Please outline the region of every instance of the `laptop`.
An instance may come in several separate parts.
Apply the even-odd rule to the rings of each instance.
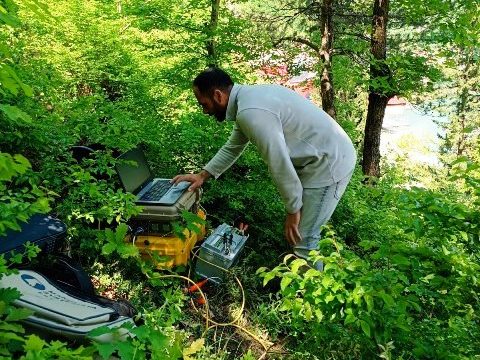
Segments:
[[[140,148],[135,148],[119,156],[117,159],[122,161],[118,162],[116,166],[116,170],[119,176],[121,182],[125,190],[132,193],[137,196],[136,204],[161,205],[174,205],[191,184],[185,181],[181,182],[176,185],[172,184],[170,179],[154,178],[148,165],[144,152]],[[137,164],[128,164],[124,160],[129,161],[133,161]]]

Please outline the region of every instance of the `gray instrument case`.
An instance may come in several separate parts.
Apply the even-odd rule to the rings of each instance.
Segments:
[[[168,222],[181,220],[182,210],[196,212],[194,208],[198,207],[202,192],[200,188],[195,191],[185,191],[175,204],[171,205],[151,205],[139,204],[142,208],[142,212],[131,219],[134,220],[145,220],[159,222]]]
[[[228,270],[236,263],[248,237],[237,229],[224,223],[215,229],[213,233],[207,238],[201,246],[195,268],[195,272],[198,276],[206,278],[216,283],[222,282],[225,276],[225,271],[221,269]]]

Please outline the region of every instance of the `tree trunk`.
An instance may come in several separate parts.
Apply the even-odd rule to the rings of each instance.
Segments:
[[[382,90],[371,86],[369,90],[369,99],[367,116],[365,130],[363,153],[363,163],[362,167],[364,175],[376,177],[380,177],[380,138],[382,125],[386,107],[388,100],[394,94],[389,94]],[[389,5],[389,0],[374,0],[371,42],[371,52],[373,56],[373,60],[370,66],[370,78],[372,82],[378,78],[383,78],[389,80],[390,74],[388,67],[384,61],[386,58],[386,34]]]
[[[477,78],[480,67],[480,63],[475,58],[474,52],[468,51],[464,56],[460,55],[459,58],[463,60],[460,63],[463,68],[462,74],[460,75],[459,92],[459,98],[456,107],[456,114],[458,118],[458,137],[456,147],[457,158],[463,155],[467,149],[467,138],[468,136],[466,131],[467,125],[467,115],[471,110],[469,103],[471,102],[469,92],[472,88],[471,80]],[[467,50],[462,49],[462,53],[465,53]]]
[[[320,58],[323,64],[323,68],[321,76],[321,89],[322,107],[332,118],[336,119],[336,111],[334,103],[334,92],[332,72],[332,60],[331,58],[333,50],[333,11],[332,4],[333,0],[323,0],[320,17],[320,27],[322,35],[320,53]]]
[[[207,66],[218,66],[218,62],[216,49],[215,42],[215,34],[217,29],[218,23],[220,0],[211,0],[211,18],[207,28],[207,33],[208,37],[206,41],[207,57]]]
[[[457,111],[459,126],[459,130],[457,142],[457,150],[456,148],[457,158],[463,155],[465,148],[465,144],[466,136],[465,132],[466,116],[465,109],[466,111],[466,105],[468,101],[468,88],[464,86],[460,93],[459,102],[457,106]],[[461,76],[462,80],[466,77],[465,76]],[[464,79],[467,80],[469,79]]]
[[[364,143],[363,152],[363,163],[362,167],[364,175],[379,177],[380,175],[380,168],[379,164],[380,160],[380,144],[382,124],[388,99],[387,97],[371,92],[369,96],[367,118],[366,122]]]

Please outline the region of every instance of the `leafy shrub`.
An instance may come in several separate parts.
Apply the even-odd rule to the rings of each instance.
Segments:
[[[451,191],[450,196],[423,189],[393,189],[381,183],[375,188],[352,185],[343,198],[353,202],[354,208],[344,203],[339,208],[352,210],[337,215],[334,223],[349,213],[348,219],[337,226],[349,239],[350,233],[355,232],[355,241],[350,240],[348,246],[329,228],[320,242],[320,251],[311,251],[311,261],[321,260],[326,264],[323,273],[309,267],[303,258],[292,260],[291,255],[286,257],[283,263],[270,271],[260,267],[258,272],[266,284],[276,277],[280,279],[279,302],[278,308],[283,324],[277,331],[289,333],[295,340],[296,345],[314,354],[319,344],[328,345],[333,352],[341,348],[349,348],[356,356],[370,357],[383,352],[409,357],[436,358],[463,356],[468,357],[478,353],[473,344],[479,333],[477,313],[480,305],[478,297],[479,285],[477,274],[480,268],[477,260],[479,253],[477,220],[479,216],[477,178],[472,169],[456,179],[466,179],[468,193],[475,196],[469,200],[470,205],[462,204],[463,193]],[[264,316],[268,323],[274,314],[266,312]],[[339,345],[332,348],[332,342]]]

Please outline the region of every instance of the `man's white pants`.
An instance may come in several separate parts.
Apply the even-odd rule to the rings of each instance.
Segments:
[[[321,237],[320,232],[322,225],[326,224],[332,215],[352,176],[352,172],[342,180],[329,186],[318,188],[304,188],[302,197],[303,205],[301,212],[301,218],[299,226],[299,231],[303,239],[293,248],[295,254],[302,258],[307,259],[310,251],[318,248],[318,243]],[[323,270],[323,263],[318,262],[313,265],[318,270]]]

